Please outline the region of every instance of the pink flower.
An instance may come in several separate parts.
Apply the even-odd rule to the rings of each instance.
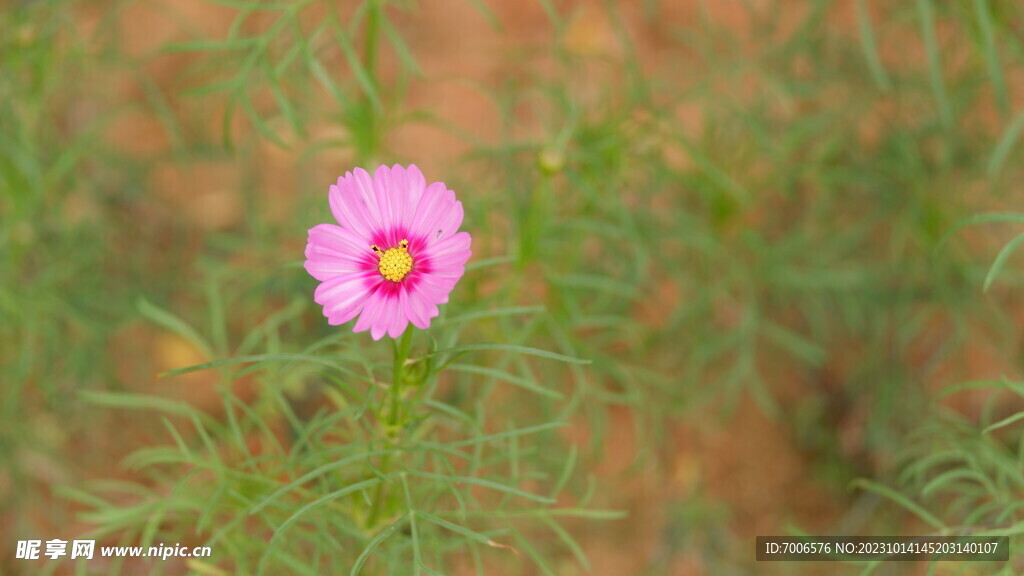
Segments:
[[[464,272],[464,266],[471,254],[469,233],[457,231],[463,219],[463,207],[443,182],[428,184],[417,166],[379,166],[372,177],[360,167],[344,175],[329,190],[330,208],[338,224],[320,224],[308,230],[305,269],[320,282],[314,297],[331,325],[340,325],[358,316],[354,332],[369,330],[373,339],[378,340],[386,333],[393,338],[400,336],[410,322],[420,329],[426,329]]]

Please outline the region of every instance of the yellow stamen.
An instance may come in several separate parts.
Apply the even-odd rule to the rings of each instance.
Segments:
[[[382,276],[388,280],[395,282],[399,282],[412,270],[413,260],[407,249],[409,243],[407,239],[402,239],[398,246],[382,251],[377,245],[371,245],[371,249],[379,256],[379,271]]]

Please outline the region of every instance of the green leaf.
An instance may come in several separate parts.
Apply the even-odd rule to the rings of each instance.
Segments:
[[[468,263],[465,267],[466,272],[512,262],[515,258],[508,256],[501,256]]]
[[[341,459],[318,467],[297,479],[281,487],[265,498],[249,510],[250,515],[257,513],[270,503],[278,498],[282,495],[305,484],[310,481],[331,471],[343,468],[353,463],[368,459],[377,456],[381,456],[394,452],[391,450],[378,450],[358,454]]]
[[[381,18],[380,21],[384,32],[391,44],[404,67],[417,77],[424,77],[423,69],[420,67],[413,54],[399,32],[395,28],[388,18]]]
[[[613,520],[625,518],[629,516],[628,512],[617,510],[609,510],[578,508],[538,508],[534,509],[501,510],[499,515],[503,518],[525,518],[564,517],[597,520]],[[490,511],[480,511],[478,512],[468,512],[463,515],[469,517],[491,517],[495,513]],[[443,514],[447,516],[457,514],[453,512]],[[460,516],[464,514],[458,512]]]
[[[975,13],[983,39],[986,63],[992,83],[996,103],[1001,113],[1005,116],[1008,110],[1007,92],[997,49],[989,0],[974,0]]]
[[[261,43],[262,37],[247,37],[222,40],[198,40],[168,44],[163,49],[167,52],[203,52],[239,50],[253,47]]]
[[[193,458],[176,447],[164,446],[157,446],[137,450],[130,454],[122,460],[121,465],[128,469],[137,471],[150,466],[162,464],[173,464],[194,463]]]
[[[545,306],[516,306],[489,310],[485,310],[467,313],[439,320],[437,324],[450,324],[470,321],[488,318],[519,315],[542,313],[546,311]]]
[[[556,497],[567,484],[576,466],[578,457],[578,450],[576,445],[571,445],[569,456],[566,458],[564,467],[557,481],[553,487],[551,494],[552,498]]]
[[[514,375],[508,372],[496,369],[473,365],[463,364],[450,364],[446,368],[458,372],[482,375],[515,385],[541,395],[557,399],[561,399],[565,396],[558,392],[542,386],[529,379]]]
[[[563,26],[563,21],[556,7],[551,0],[539,0],[548,18],[551,22],[556,30],[561,30]]]
[[[485,479],[454,475],[446,475],[417,471],[408,471],[409,475],[442,481],[453,484],[464,483],[488,488],[508,494],[543,503],[556,503],[554,499],[541,496],[531,493],[503,484]]]
[[[965,227],[981,223],[1007,222],[1020,223],[1024,223],[1024,214],[1004,212],[1002,213],[991,213],[978,215],[962,220],[949,229],[937,243],[937,247],[943,243],[956,232]]]
[[[495,13],[491,10],[489,6],[481,0],[467,0],[487,21],[494,31],[500,32],[502,29],[501,23]]]
[[[246,115],[259,132],[283,149],[290,150],[291,148],[281,137],[277,132],[270,127],[255,108],[251,100],[247,94],[243,93],[238,96],[238,100],[241,104],[243,110]]]
[[[1015,536],[1024,533],[1024,521],[1020,521],[1007,527],[989,529],[972,533],[972,535],[979,536]]]
[[[1024,233],[1020,233],[1004,246],[990,268],[988,273],[985,278],[983,290],[987,291],[993,281],[1005,265],[1006,261],[1019,244],[1024,243]]]
[[[590,364],[592,361],[572,357],[540,349],[522,346],[498,344],[494,343],[486,343],[482,344],[459,346],[438,350],[424,356],[429,357],[449,354],[458,355],[475,351],[499,351],[530,355],[564,362],[572,364]]]
[[[551,282],[561,287],[573,290],[592,290],[627,299],[634,300],[638,298],[636,284],[619,281],[605,276],[582,274],[559,274],[551,276]]]
[[[269,354],[242,356],[215,361],[171,370],[160,373],[158,376],[162,378],[198,371],[206,370],[223,366],[248,363],[260,363],[278,361],[303,361],[328,367],[339,371],[350,376],[366,381],[368,378],[338,364],[314,355],[291,353],[280,353],[278,354]]]
[[[470,539],[486,545],[491,545],[492,539],[483,534],[462,526],[453,523],[423,511],[416,511],[415,514],[420,517],[437,525],[454,532],[462,535]]]
[[[827,354],[826,350],[814,341],[769,320],[761,317],[758,323],[758,329],[763,336],[785,350],[812,366],[818,366],[823,362]]]
[[[350,571],[350,576],[355,576],[361,572],[363,566],[375,549],[387,539],[393,535],[409,519],[409,515],[404,515],[393,523],[385,528],[371,540],[363,550],[353,565]]]
[[[136,307],[141,315],[158,325],[163,327],[182,337],[197,347],[206,357],[213,357],[212,346],[190,325],[184,320],[168,311],[156,306],[143,298],[139,298],[136,303]]]
[[[906,496],[880,483],[864,479],[859,479],[851,483],[851,488],[860,488],[887,498],[917,516],[922,520],[939,530],[945,530],[947,527],[942,521]]]
[[[916,5],[920,16],[922,33],[927,57],[933,97],[936,103],[941,123],[944,128],[949,128],[953,122],[953,112],[942,74],[942,66],[938,42],[936,36],[934,17],[934,11],[931,0],[917,0]]]
[[[883,90],[891,89],[891,83],[878,55],[875,37],[866,5],[866,0],[857,0],[856,9],[862,49],[870,71],[877,86]]]
[[[1001,171],[1005,163],[1020,137],[1022,130],[1024,130],[1024,110],[1021,110],[1006,129],[996,146],[992,154],[988,167],[988,175],[993,178]]]
[[[86,390],[79,393],[80,397],[86,402],[107,407],[138,410],[154,410],[173,415],[210,420],[209,416],[198,411],[187,403],[156,396],[115,392],[90,391]]]
[[[932,493],[957,480],[970,480],[982,485],[989,487],[989,483],[980,472],[968,469],[951,469],[936,476],[925,485],[921,490],[922,496],[926,498],[930,497]]]
[[[523,428],[508,431],[455,442],[446,443],[445,445],[451,447],[458,447],[475,445],[502,439],[521,436],[552,429],[566,426],[570,423],[564,422],[553,422],[545,424]]]
[[[532,546],[527,538],[517,531],[515,534],[520,545],[526,552],[528,556],[532,558],[544,576],[556,576],[555,572],[542,555],[538,553],[536,549]]]
[[[373,478],[352,484],[342,489],[332,492],[313,501],[302,507],[280,525],[273,534],[261,560],[261,565],[269,554],[273,546],[287,529],[312,510],[327,503],[352,493],[367,489],[382,483],[391,478],[393,475],[384,476]]]
[[[1024,419],[1024,411],[1022,411],[1003,419],[988,426],[983,431],[984,435],[999,429],[1010,425],[1016,422]]]
[[[1024,384],[1011,381],[1005,378],[1001,380],[981,380],[964,382],[949,386],[944,389],[939,393],[937,398],[940,399],[955,393],[966,390],[990,388],[1003,389],[1009,390],[1021,396],[1024,396]]]
[[[549,517],[544,517],[543,520],[555,533],[565,546],[569,549],[585,571],[590,572],[591,568],[590,564],[585,554],[582,549],[572,536],[558,523]]]
[[[375,83],[369,72],[363,65],[351,44],[347,35],[341,30],[337,30],[336,34],[339,44],[348,63],[359,84],[362,88],[367,98],[376,112],[380,113],[383,108]]]

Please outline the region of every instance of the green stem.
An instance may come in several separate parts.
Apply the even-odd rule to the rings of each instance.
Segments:
[[[412,328],[407,328],[399,340],[393,340],[394,348],[393,380],[391,390],[391,404],[390,427],[393,431],[397,429],[402,422],[401,405],[400,399],[401,389],[401,385],[405,375],[406,364],[411,347],[411,340]]]
[[[405,376],[406,364],[411,348],[412,330],[409,326],[398,340],[392,340],[394,352],[393,367],[393,378],[389,393],[390,412],[384,427],[384,434],[389,444],[395,445],[401,432],[404,428],[404,412],[401,397],[401,386]],[[376,486],[370,514],[367,523],[367,527],[372,530],[376,525],[382,511],[383,502],[385,498],[384,489],[386,482],[382,482]],[[386,453],[381,460],[380,472],[385,475],[390,473],[391,461],[391,453]]]
[[[369,0],[369,3],[364,41],[364,67],[375,87],[377,87],[376,74],[376,61],[382,4],[382,0]]]
[[[363,43],[363,66],[375,93],[380,93],[380,84],[378,80],[376,68],[379,39],[380,24],[383,13],[383,7],[385,0],[367,0],[367,11]],[[367,93],[362,103],[365,108],[365,115],[363,119],[366,123],[367,145],[365,151],[368,163],[375,165],[379,143],[379,134],[381,122],[380,111],[374,105],[369,93]]]
[[[552,184],[549,177],[543,177],[537,182],[532,191],[527,204],[522,207],[523,215],[521,219],[519,265],[521,269],[527,266],[531,261],[535,260],[539,249],[540,240],[546,229],[551,208],[549,204],[552,196]]]

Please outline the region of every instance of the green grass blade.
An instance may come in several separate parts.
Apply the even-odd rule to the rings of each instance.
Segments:
[[[485,19],[494,31],[499,32],[503,30],[499,19],[492,9],[487,4],[481,0],[467,0]]]
[[[562,427],[569,425],[569,422],[553,422],[535,426],[517,429],[485,436],[459,441],[447,443],[446,445],[450,447],[456,447],[469,446],[508,438],[517,437]]]
[[[336,363],[314,355],[294,353],[280,353],[278,354],[269,354],[242,356],[215,361],[171,370],[160,373],[159,377],[163,378],[235,364],[256,363],[279,361],[302,361],[329,367],[345,374],[366,381],[366,377]]]
[[[564,398],[564,395],[558,392],[542,386],[529,379],[514,375],[506,371],[474,365],[462,364],[449,364],[446,369],[471,374],[475,374],[485,376],[517,386],[541,395],[556,399]]]
[[[943,389],[936,397],[937,400],[964,390],[971,390],[988,388],[1005,389],[1012,391],[1024,398],[1024,383],[1017,383],[1004,378],[1001,380],[981,380],[964,382],[949,386]]]
[[[1024,214],[1018,213],[1002,212],[1004,213],[991,213],[974,216],[960,221],[950,228],[939,240],[936,244],[936,248],[945,242],[958,231],[963,228],[976,224],[985,223],[1007,222],[1016,223],[1024,223]]]
[[[359,84],[375,112],[380,113],[383,109],[379,94],[374,80],[369,72],[360,60],[353,47],[349,38],[344,31],[339,29],[336,34],[339,44],[348,63]]]
[[[994,177],[1000,173],[1004,165],[1017,143],[1024,128],[1024,109],[1022,109],[1006,129],[996,146],[989,161],[987,173],[990,177]]]
[[[266,506],[286,493],[299,487],[331,471],[343,468],[353,463],[362,461],[377,456],[381,456],[393,452],[390,450],[378,450],[358,454],[320,466],[275,491],[250,509],[248,513],[253,514],[257,513]]]
[[[1007,426],[1024,419],[1024,412],[1019,412],[992,424],[986,427],[983,431],[984,434],[988,434],[994,431]]]
[[[212,347],[208,341],[199,334],[199,332],[184,320],[168,311],[161,308],[143,298],[139,298],[136,303],[136,307],[140,314],[156,324],[165,328],[187,340],[198,348],[206,357],[213,357]]]
[[[355,483],[321,497],[307,504],[301,508],[277,527],[264,554],[264,559],[268,555],[273,545],[278,541],[285,531],[307,514],[314,509],[327,503],[352,493],[367,489],[377,485],[389,479],[391,475],[368,479]]]
[[[509,307],[471,312],[439,320],[437,324],[452,324],[489,318],[542,313],[546,311],[545,306],[515,306]]]
[[[528,492],[500,483],[479,478],[454,475],[446,475],[417,471],[409,471],[408,474],[414,476],[441,481],[453,484],[463,483],[487,488],[504,493],[543,503],[553,504],[556,500]]]
[[[167,52],[211,52],[230,51],[247,49],[260,44],[263,39],[260,37],[246,37],[223,40],[198,40],[174,43],[166,45],[163,50]]]
[[[590,360],[581,359],[531,347],[490,343],[470,345],[459,346],[438,350],[424,356],[425,357],[430,357],[449,354],[454,355],[459,355],[470,352],[479,351],[500,351],[518,354],[532,355],[537,357],[565,362],[571,364],[591,364]]]
[[[491,545],[492,539],[485,535],[468,528],[458,525],[428,513],[423,511],[416,511],[415,514],[420,517],[443,528],[464,536],[470,539],[486,545]]]
[[[856,10],[862,50],[870,72],[875,83],[881,90],[888,91],[891,87],[891,82],[878,54],[876,40],[866,4],[867,0],[857,0]]]
[[[188,417],[199,417],[208,421],[210,417],[198,411],[187,403],[156,396],[116,392],[86,391],[78,393],[82,400],[88,403],[114,408],[137,410],[153,410],[172,415]]]
[[[403,66],[415,76],[420,78],[424,77],[424,73],[411,51],[399,32],[394,26],[388,18],[381,18],[380,22],[383,30]]]
[[[989,0],[974,0],[973,3],[980,30],[982,35],[986,64],[991,78],[997,105],[1004,118],[1009,111],[1007,91],[998,52],[993,25],[990,2]]]
[[[884,485],[874,481],[863,479],[855,480],[851,485],[852,488],[860,488],[879,495],[888,499],[910,512],[938,530],[944,530],[948,527],[941,520],[910,499],[906,496]]]
[[[570,551],[586,572],[590,572],[591,568],[590,564],[585,554],[580,546],[567,530],[550,517],[544,517],[542,521],[557,535],[559,539]]]
[[[409,515],[404,515],[393,523],[385,528],[367,544],[353,565],[349,573],[352,576],[358,575],[374,550],[390,537],[409,519]]]
[[[940,53],[935,31],[934,11],[931,0],[915,0],[921,23],[921,28],[927,56],[931,86],[942,126],[947,129],[951,127],[953,122],[952,108],[945,85],[942,72],[942,66]]]
[[[987,291],[995,278],[1005,266],[1006,261],[1020,243],[1024,241],[1024,232],[1015,237],[1003,247],[990,268],[985,278],[983,291]]]

